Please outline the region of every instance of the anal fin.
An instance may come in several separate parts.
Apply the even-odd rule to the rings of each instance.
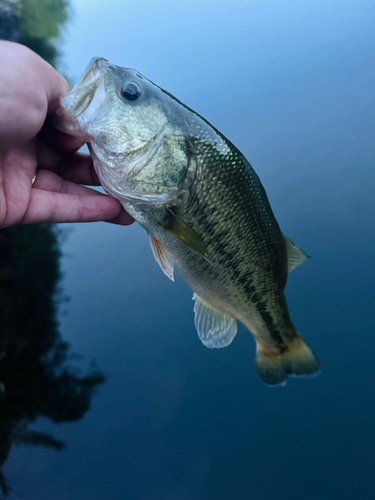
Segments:
[[[174,282],[174,266],[167,251],[163,245],[155,238],[149,234],[151,248],[156,261],[165,275]]]
[[[217,311],[204,302],[195,293],[193,296],[193,300],[195,300],[194,310],[195,316],[195,325],[200,339],[205,346],[211,348],[220,348],[225,347],[231,343],[237,332],[237,324],[235,318]]]

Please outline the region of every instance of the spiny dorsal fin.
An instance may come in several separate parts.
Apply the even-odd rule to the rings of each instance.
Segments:
[[[202,256],[209,262],[211,262],[206,248],[201,237],[187,224],[181,219],[169,208],[169,215],[168,222],[165,226],[166,229],[173,233],[176,238],[182,243],[188,247],[194,252]]]
[[[306,261],[309,257],[304,251],[299,248],[287,237],[283,234],[286,244],[288,263],[288,274],[299,265]]]
[[[149,235],[151,247],[154,256],[156,261],[165,275],[174,282],[174,266],[170,258],[169,254],[165,248],[157,239],[150,235]]]
[[[227,346],[231,343],[237,332],[237,327],[236,320],[229,315],[218,312],[205,303],[195,294],[193,296],[193,300],[195,300],[194,310],[195,314],[195,325],[200,339],[204,345],[210,348],[219,348]]]

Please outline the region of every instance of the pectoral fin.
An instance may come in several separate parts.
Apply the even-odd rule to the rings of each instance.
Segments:
[[[221,313],[215,310],[205,303],[195,294],[193,296],[193,300],[195,300],[194,310],[195,314],[195,325],[200,339],[204,345],[210,348],[219,348],[227,346],[231,343],[237,332],[237,327],[236,320],[232,317],[226,314]]]
[[[167,251],[163,245],[155,238],[153,236],[149,235],[151,247],[154,256],[156,261],[159,265],[164,274],[170,279],[174,282],[174,266]]]
[[[188,247],[194,252],[202,256],[209,262],[211,262],[206,248],[201,237],[187,224],[182,220],[171,210],[169,210],[168,215],[169,215],[167,225],[166,223],[165,228],[171,232],[179,241]]]
[[[299,265],[306,261],[310,257],[303,251],[294,244],[289,238],[284,235],[284,237],[286,244],[288,263],[288,274]]]

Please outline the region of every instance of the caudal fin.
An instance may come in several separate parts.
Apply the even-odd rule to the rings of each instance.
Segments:
[[[265,383],[271,385],[282,384],[288,376],[306,376],[314,374],[320,370],[320,363],[300,335],[289,347],[289,350],[280,355],[268,354],[266,350],[257,343],[256,369],[259,375]]]

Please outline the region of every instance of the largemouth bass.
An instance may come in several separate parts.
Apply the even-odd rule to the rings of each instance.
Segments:
[[[239,150],[206,120],[135,70],[113,65],[103,58],[95,58],[90,64],[73,90],[62,98],[62,129],[87,142],[101,183],[106,192],[120,201],[127,212],[148,231],[154,256],[166,276],[173,280],[175,267],[193,290],[195,325],[202,343],[211,348],[225,347],[231,343],[237,332],[237,320],[243,323],[254,336],[256,343],[256,369],[266,384],[281,384],[290,375],[309,375],[319,371],[320,364],[291,322],[284,293],[288,272],[307,259],[307,255],[282,234],[259,178],[250,164]]]

